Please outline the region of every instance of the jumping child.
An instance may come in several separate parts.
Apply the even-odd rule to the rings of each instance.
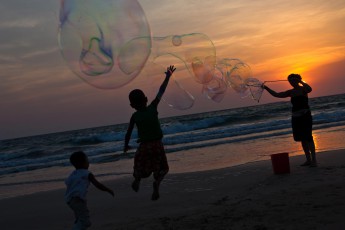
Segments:
[[[164,177],[168,173],[169,169],[164,147],[162,142],[163,134],[158,117],[157,107],[165,91],[171,76],[176,69],[173,65],[170,65],[165,73],[166,76],[154,100],[147,106],[147,98],[141,89],[136,89],[130,92],[129,97],[131,107],[137,111],[132,114],[127,132],[125,136],[124,153],[129,150],[129,143],[134,126],[136,125],[138,132],[138,142],[140,143],[135,154],[134,163],[134,173],[133,171],[134,180],[132,184],[132,187],[135,192],[138,192],[141,179],[149,177],[153,173],[154,178],[152,200],[159,200],[159,186]]]

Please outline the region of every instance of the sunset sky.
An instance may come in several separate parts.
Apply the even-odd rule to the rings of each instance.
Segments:
[[[314,97],[345,93],[345,0],[263,0],[259,1],[249,0],[176,0],[172,1],[156,0],[139,0],[147,19],[153,36],[163,36],[196,33],[206,34],[212,41],[216,49],[217,57],[226,58],[237,58],[247,63],[251,68],[254,77],[261,81],[285,79],[289,73],[298,73],[314,88],[309,97]],[[0,115],[0,139],[4,139],[116,124],[128,122],[133,110],[129,105],[128,98],[129,91],[135,88],[141,88],[145,92],[151,92],[151,88],[140,75],[130,83],[118,89],[104,90],[93,87],[83,81],[70,70],[61,55],[57,40],[60,0],[12,0],[0,2]],[[258,105],[249,98],[242,98],[230,89],[222,102],[216,103],[207,99],[200,93],[201,87],[197,82],[188,82],[188,87],[194,88],[195,104],[191,109],[182,111],[171,108],[162,102],[159,108],[160,116],[165,117],[245,106]],[[271,83],[270,86],[278,91],[289,89],[288,83]],[[278,101],[265,92],[259,104]],[[148,93],[150,101],[152,95]]]

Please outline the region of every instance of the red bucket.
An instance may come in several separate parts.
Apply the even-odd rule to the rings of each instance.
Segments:
[[[272,154],[271,157],[272,164],[274,173],[277,174],[281,174],[290,173],[290,170],[289,157],[288,153],[284,152],[285,153],[280,153]]]

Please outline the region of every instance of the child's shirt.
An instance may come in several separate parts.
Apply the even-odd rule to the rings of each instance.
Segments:
[[[70,175],[65,181],[67,188],[65,195],[65,201],[68,203],[73,197],[77,197],[83,200],[86,200],[86,196],[90,182],[89,179],[90,170],[89,172],[87,169],[78,169],[73,171]]]
[[[132,116],[137,127],[139,140],[140,142],[144,142],[158,140],[162,139],[163,135],[158,117],[158,114],[157,107],[151,104],[148,107],[143,110],[136,111]]]

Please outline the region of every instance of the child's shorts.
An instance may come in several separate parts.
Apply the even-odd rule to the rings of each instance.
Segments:
[[[137,179],[149,177],[153,173],[154,178],[157,180],[162,180],[169,170],[167,159],[165,152],[164,146],[161,140],[157,140],[153,141],[145,142],[140,143],[135,155],[134,162],[134,171],[133,176]]]

